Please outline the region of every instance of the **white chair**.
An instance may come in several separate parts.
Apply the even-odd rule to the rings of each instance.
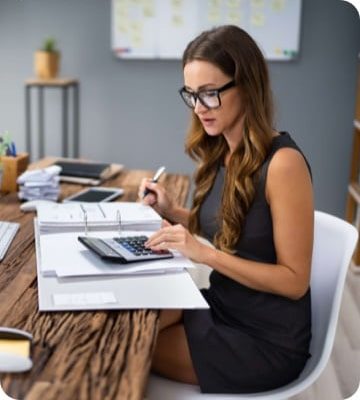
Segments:
[[[0,400],[16,400],[16,399],[11,397],[6,394],[1,385],[0,383]]]
[[[249,400],[255,399],[270,400],[283,400],[300,393],[311,385],[319,376],[324,369],[329,359],[332,350],[346,275],[358,237],[358,233],[354,226],[336,217],[316,210],[315,215],[314,240],[311,277],[312,309],[312,337],[310,349],[312,356],[308,361],[304,369],[298,378],[285,386],[269,391],[251,394],[202,394],[197,386],[180,383],[154,375],[150,375],[146,396],[146,400]]]

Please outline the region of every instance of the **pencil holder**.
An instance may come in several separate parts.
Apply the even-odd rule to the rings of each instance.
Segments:
[[[3,171],[1,187],[1,192],[16,192],[18,187],[17,182],[17,177],[21,174],[27,169],[29,162],[29,157],[28,153],[20,153],[16,156],[2,156],[1,160]]]

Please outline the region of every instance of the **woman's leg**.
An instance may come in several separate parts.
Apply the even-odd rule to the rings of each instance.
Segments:
[[[197,384],[198,382],[193,366],[184,326],[182,323],[182,310],[163,310],[160,315],[160,329],[154,353],[152,367],[153,370],[163,376],[186,383]]]
[[[162,310],[160,313],[159,329],[160,331],[174,324],[180,323],[182,321],[183,311],[184,310],[178,309],[171,309],[169,310]]]

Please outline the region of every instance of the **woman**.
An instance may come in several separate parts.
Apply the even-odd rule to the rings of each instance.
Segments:
[[[310,172],[306,160],[288,133],[274,131],[273,126],[272,102],[266,63],[257,45],[247,33],[235,26],[224,26],[202,33],[187,46],[183,56],[184,87],[179,91],[186,104],[193,109],[192,122],[186,144],[186,152],[199,163],[195,176],[195,191],[191,210],[177,207],[160,184],[143,181],[139,191],[140,197],[146,188],[151,191],[142,201],[154,207],[169,223],[149,238],[147,246],[153,249],[175,249],[196,262],[209,265],[213,270],[210,276],[210,288],[202,292],[210,306],[210,310],[163,310],[160,316],[160,330],[153,361],[153,370],[164,376],[186,383],[199,384],[203,392],[243,393],[268,390],[284,385],[297,377],[307,361],[311,331],[310,291],[309,284],[313,236],[313,198]],[[210,248],[196,239],[193,234],[200,234],[213,242],[216,248]]]

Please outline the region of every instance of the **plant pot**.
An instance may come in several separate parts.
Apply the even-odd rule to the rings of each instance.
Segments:
[[[49,79],[56,78],[58,74],[59,68],[60,53],[56,52],[36,51],[34,59],[34,67],[37,78],[44,79]]]

